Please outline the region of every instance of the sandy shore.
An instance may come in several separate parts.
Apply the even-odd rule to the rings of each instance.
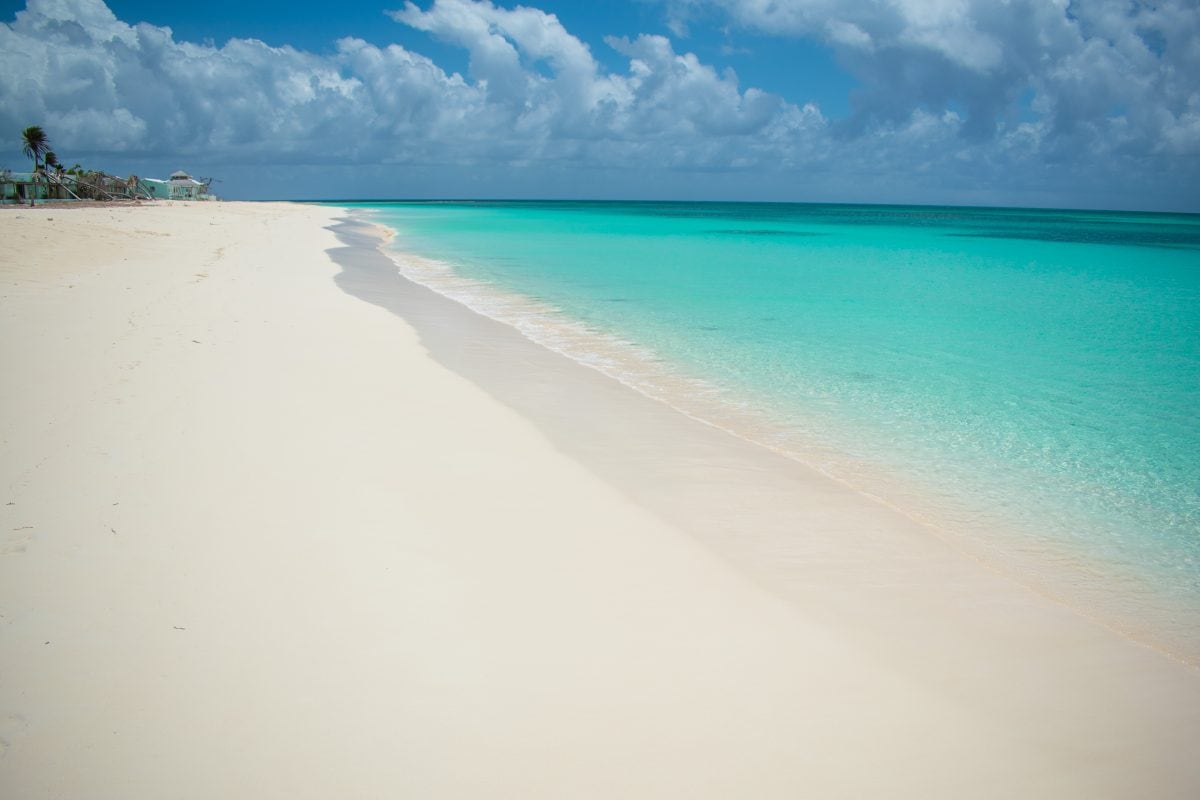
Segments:
[[[1194,797],[1200,794],[1200,672],[1090,621],[962,555],[910,522],[794,464],[680,415],[399,277],[366,229],[321,206],[223,203],[0,213],[0,366],[0,796],[18,798],[413,798]]]

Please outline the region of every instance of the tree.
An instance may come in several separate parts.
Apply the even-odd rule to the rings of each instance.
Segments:
[[[50,143],[45,131],[39,126],[30,126],[22,131],[23,151],[26,156],[32,158],[34,163],[34,180],[36,184],[42,156],[49,151]],[[30,206],[34,205],[36,191],[31,194],[30,201]]]
[[[36,172],[43,155],[49,151],[50,143],[44,130],[39,126],[30,126],[22,131],[23,151],[26,156],[32,158],[34,162],[34,171]]]

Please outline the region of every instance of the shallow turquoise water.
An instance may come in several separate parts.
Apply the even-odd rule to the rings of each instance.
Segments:
[[[579,321],[591,330],[635,344],[642,356],[720,388],[730,408],[753,409],[771,424],[755,435],[954,533],[973,538],[983,551],[1028,556],[1028,563],[1067,574],[1077,600],[1189,624],[1200,605],[1200,216],[1032,210],[765,204],[464,202],[361,204],[398,231],[397,248],[448,263],[459,274],[542,303],[523,312]],[[598,335],[598,350],[612,342]]]

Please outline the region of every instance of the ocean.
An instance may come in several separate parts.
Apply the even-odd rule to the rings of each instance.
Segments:
[[[653,202],[460,202],[350,203],[396,231],[395,258],[404,275],[516,327],[524,334],[714,425],[789,455],[930,526],[968,551],[1090,615],[1174,652],[1200,643],[1200,216],[1053,210],[789,204]]]

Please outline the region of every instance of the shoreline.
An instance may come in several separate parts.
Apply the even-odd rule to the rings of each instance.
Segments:
[[[1200,669],[1200,641],[1192,634],[1200,620],[1195,598],[1156,593],[1155,575],[1133,571],[1127,564],[1100,559],[1079,544],[1040,537],[1015,519],[989,518],[986,535],[970,532],[977,514],[959,498],[929,502],[928,497],[941,494],[938,487],[913,481],[894,466],[855,460],[852,471],[842,468],[849,458],[831,444],[795,440],[780,423],[711,385],[661,365],[661,359],[614,335],[593,331],[537,300],[455,273],[452,265],[396,248],[397,231],[378,219],[376,209],[351,207],[350,215],[378,231],[378,246],[407,279],[546,348],[692,420],[774,454],[859,495],[864,500],[903,517],[951,549],[1092,622],[1194,668]],[[526,409],[522,412],[536,420],[546,409]]]
[[[0,270],[0,335],[11,380],[1,414],[4,555],[0,555],[0,783],[23,797],[321,797],[351,795],[582,797],[887,796],[1192,797],[1200,783],[1190,746],[1200,729],[1200,674],[1043,600],[798,464],[682,415],[400,276],[369,234],[335,207],[225,203],[120,215],[82,208],[70,221],[0,217],[13,259]]]
[[[900,619],[917,620],[920,610],[933,607],[948,585],[966,593],[970,610],[954,621],[952,638],[976,652],[985,652],[994,629],[979,635],[978,611],[993,603],[997,617],[989,621],[1010,635],[1028,636],[1000,618],[1012,613],[1015,595],[1030,605],[1021,613],[1052,613],[1061,618],[1049,624],[1092,628],[1098,640],[1113,636],[1123,647],[1144,648],[1200,677],[1194,662],[1023,581],[1009,570],[960,545],[958,539],[806,463],[681,410],[586,363],[532,341],[511,326],[399,274],[386,248],[396,232],[354,210],[363,231],[340,231],[341,240],[357,250],[356,259],[336,259],[344,270],[360,269],[358,291],[342,282],[343,289],[388,309],[415,326],[433,359],[483,388],[546,432],[561,450],[573,456],[640,505],[696,537],[767,590],[812,609],[821,605],[820,621],[870,640],[892,637]],[[554,408],[602,395],[595,407],[616,406],[622,411],[584,442],[573,422]],[[915,675],[929,647],[947,642],[923,640],[918,631],[908,629],[905,649]],[[471,339],[497,344],[486,349],[457,349],[444,327],[471,331]],[[717,497],[687,485],[705,470],[723,476]],[[536,364],[554,377],[519,375],[492,366],[515,360],[525,365]],[[831,579],[792,567],[818,552],[819,571],[833,565],[842,570]],[[551,381],[569,386],[550,399],[522,390],[525,381],[541,387]],[[623,438],[639,440],[654,458],[627,457],[619,452]],[[816,543],[798,541],[790,533],[828,528],[837,533]],[[868,585],[875,594],[861,606],[858,592]],[[860,540],[850,545],[836,535],[853,531]],[[419,302],[400,300],[416,291],[423,295]],[[444,306],[423,318],[422,306]],[[846,593],[830,604],[834,588]],[[880,574],[895,586],[879,586]],[[872,616],[884,608],[890,609],[885,617]]]

